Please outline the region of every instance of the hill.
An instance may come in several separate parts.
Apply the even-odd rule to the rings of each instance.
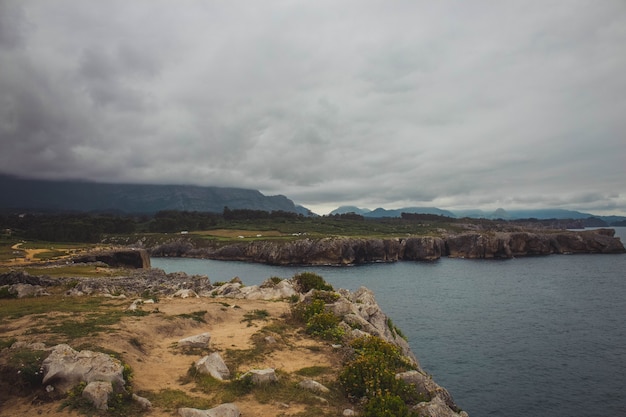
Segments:
[[[17,178],[12,176],[0,175],[0,210],[80,211],[91,212],[153,213],[164,210],[215,212],[222,212],[225,206],[234,209],[249,209],[253,210],[294,212],[306,215],[311,214],[308,209],[295,205],[293,201],[282,195],[266,196],[256,190],[236,188],[180,185],[119,184],[73,181],[53,181]]]

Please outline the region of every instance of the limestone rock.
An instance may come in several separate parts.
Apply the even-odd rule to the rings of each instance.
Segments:
[[[431,401],[427,402],[423,402],[418,404],[414,406],[411,410],[415,412],[420,416],[439,417],[468,417],[467,413],[463,411],[459,413],[453,411],[440,397],[434,397]]]
[[[207,356],[205,356],[197,361],[196,360],[195,367],[200,373],[208,374],[216,379],[221,380],[225,380],[230,378],[230,372],[228,368],[219,353],[215,352]]]
[[[414,370],[396,374],[396,378],[402,380],[407,383],[415,386],[416,391],[431,398],[439,398],[449,407],[453,410],[457,410],[458,408],[452,397],[447,390],[436,383],[428,376],[421,372]]]
[[[251,377],[251,382],[255,385],[261,385],[273,383],[278,381],[276,374],[274,369],[270,368],[266,369],[254,369],[249,371],[240,377],[242,379],[247,377]]]
[[[143,409],[148,409],[152,408],[152,405],[150,401],[146,398],[133,393],[132,396],[133,401],[137,402]]]
[[[179,297],[183,299],[188,298],[199,298],[199,295],[194,291],[190,289],[180,289],[173,294],[172,297]]]
[[[178,347],[202,348],[208,348],[211,338],[210,333],[206,332],[204,333],[184,338],[178,341]]]
[[[241,413],[237,406],[232,403],[225,403],[213,408],[207,410],[203,410],[191,408],[178,408],[178,414],[182,417],[239,417]]]
[[[96,381],[102,381],[111,383],[114,390],[118,392],[124,391],[123,367],[120,361],[107,354],[85,350],[79,352],[64,344],[60,344],[52,348],[50,355],[43,361],[42,366],[44,370],[44,376],[42,382],[44,385],[49,384],[62,392],[66,392],[80,382],[84,382],[88,383]]]
[[[108,404],[109,395],[113,392],[113,388],[110,382],[97,381],[93,381],[86,385],[82,393],[82,397],[86,399],[92,403],[96,409],[101,410],[108,410]]]
[[[47,293],[43,287],[39,285],[35,285],[18,283],[13,285],[9,286],[9,293],[15,294],[17,298],[33,297],[46,296],[51,294]]]
[[[322,384],[318,382],[313,380],[308,379],[301,381],[298,385],[299,387],[312,392],[319,393],[328,393],[330,390]]]

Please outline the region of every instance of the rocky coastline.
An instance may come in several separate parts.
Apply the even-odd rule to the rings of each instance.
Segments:
[[[151,256],[160,257],[184,257],[244,261],[277,265],[346,265],[379,262],[414,261],[432,261],[444,257],[475,259],[504,259],[528,256],[539,256],[557,254],[611,254],[626,253],[623,243],[616,237],[614,229],[597,229],[581,231],[542,230],[507,232],[470,232],[455,234],[448,234],[442,237],[371,238],[332,237],[317,239],[308,238],[285,242],[281,241],[259,240],[209,247],[196,247],[188,240],[178,238],[147,249]]]
[[[391,374],[416,401],[406,403],[414,416],[466,417],[468,414],[459,408],[448,391],[439,385],[424,371],[401,333],[379,306],[372,291],[364,287],[353,292],[343,289],[335,290],[323,283],[325,289],[305,288],[298,276],[285,280],[268,279],[261,285],[245,286],[238,277],[227,283],[211,283],[207,276],[189,276],[184,273],[167,274],[159,269],[150,268],[131,270],[120,277],[75,278],[52,278],[45,276],[34,276],[21,271],[0,274],[0,286],[20,298],[51,295],[57,288],[65,288],[65,297],[105,297],[128,301],[127,310],[133,311],[145,305],[153,306],[153,301],[145,298],[147,293],[153,298],[164,300],[187,299],[210,304],[214,299],[231,300],[240,304],[246,300],[299,303],[305,309],[324,300],[322,310],[316,314],[335,317],[334,325],[341,335],[341,344],[332,345],[332,355],[346,359],[355,354],[354,341],[374,338],[394,347],[400,354],[404,369]],[[2,351],[3,356],[10,356],[15,349],[34,349],[42,352],[43,361],[41,367],[43,381],[41,387],[34,387],[35,392],[42,396],[41,392],[56,393],[51,399],[67,392],[80,383],[85,387],[82,396],[100,410],[106,410],[113,394],[126,395],[130,398],[129,381],[124,378],[124,368],[120,361],[101,353],[84,350],[80,352],[65,344],[50,346],[41,338],[35,341],[20,335],[12,346]],[[218,379],[228,381],[232,379],[219,353],[210,347],[211,335],[205,332],[177,342],[179,350],[189,340],[202,345],[193,348],[215,351],[210,355],[195,362],[197,368],[217,361],[222,372]],[[241,415],[236,398],[233,403],[221,404],[208,411],[181,406],[178,410],[179,416],[208,415],[226,408],[231,416]],[[251,369],[239,379],[252,374],[251,384],[278,383],[274,369]],[[333,395],[328,388],[314,380],[304,379],[297,384],[303,389],[313,391],[321,404],[327,404],[326,395]],[[342,415],[359,415],[355,410],[366,398],[352,398],[357,406],[344,409]],[[146,409],[153,407],[149,399],[132,394],[132,399]],[[264,342],[277,346],[271,349],[280,349],[280,343],[272,337],[266,337]],[[271,374],[272,380],[254,379],[258,375]],[[212,316],[216,323],[221,323],[222,317]],[[233,309],[221,307],[221,311],[230,313]],[[163,314],[156,309],[147,315]],[[134,370],[137,375],[143,372],[142,368]],[[285,347],[293,349],[290,341]],[[284,372],[277,378],[286,378]],[[232,304],[219,302],[227,307]],[[179,369],[183,375],[187,369]]]

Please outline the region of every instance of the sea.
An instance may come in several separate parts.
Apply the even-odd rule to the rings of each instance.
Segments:
[[[342,267],[320,266],[272,266],[251,263],[179,258],[152,258],[152,266],[170,272],[183,271],[189,274],[205,274],[213,281],[227,281],[238,275],[246,285],[255,285],[272,276],[287,278],[304,271],[318,273],[336,288],[355,290],[362,286],[372,289],[380,306],[406,336],[423,369],[450,392],[458,405],[472,416],[533,417],[626,417],[626,255],[581,254],[518,258],[503,260],[476,260],[443,258],[432,262],[403,262]],[[614,228],[622,241],[626,243],[626,228]]]

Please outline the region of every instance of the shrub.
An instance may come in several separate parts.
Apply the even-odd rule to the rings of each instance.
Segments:
[[[363,417],[408,417],[411,415],[405,402],[398,396],[386,393],[384,394],[370,399],[365,406],[363,412]]]
[[[304,272],[299,274],[298,274],[293,277],[294,285],[299,292],[306,293],[313,289],[317,290],[330,291],[334,290],[332,286],[326,282],[321,276],[314,273],[308,272]]]
[[[350,345],[354,350],[354,358],[344,366],[339,376],[339,382],[348,396],[355,400],[363,398],[368,399],[366,410],[370,416],[384,416],[407,415],[401,412],[409,412],[406,403],[416,403],[424,400],[414,388],[402,380],[395,377],[398,372],[415,367],[408,359],[403,356],[398,347],[378,337],[366,336],[354,340]],[[405,405],[399,409],[398,400]]]
[[[387,393],[397,391],[397,386],[400,381],[395,378],[395,373],[385,362],[381,360],[380,355],[375,355],[371,354],[358,357],[344,367],[339,376],[339,380],[345,391],[348,396],[355,399],[359,399],[363,397],[372,398]]]

